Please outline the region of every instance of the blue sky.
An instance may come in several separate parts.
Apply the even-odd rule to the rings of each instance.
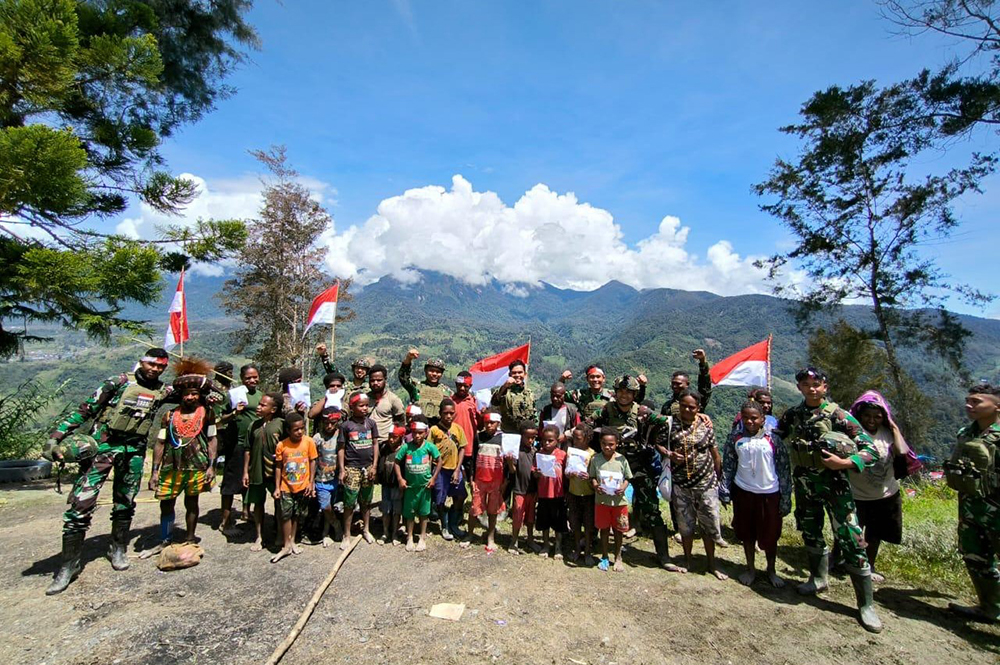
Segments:
[[[517,274],[581,289],[618,274],[637,286],[675,286],[731,293],[764,288],[748,268],[748,257],[769,254],[787,238],[776,222],[760,211],[750,186],[764,178],[777,155],[794,156],[796,144],[776,129],[795,120],[798,107],[818,88],[873,78],[886,84],[950,60],[955,45],[930,35],[914,39],[897,36],[874,2],[675,3],[671,2],[420,2],[414,1],[296,2],[259,1],[250,18],[261,34],[263,48],[229,80],[239,91],[199,123],[184,129],[164,146],[171,169],[203,178],[208,198],[190,214],[251,214],[259,169],[246,150],[282,143],[307,182],[329,203],[337,228],[329,237],[331,268],[374,280],[382,271],[405,276],[407,266],[432,267],[437,261],[474,281],[487,273],[514,282]],[[988,194],[962,205],[965,233],[935,250],[942,268],[985,290],[993,286],[966,258],[983,240],[998,241]],[[544,248],[488,261],[474,250],[467,261],[452,261],[454,245],[482,243],[492,252],[534,226],[549,228]],[[399,250],[424,238],[440,239],[433,256]],[[487,232],[446,237],[468,219]],[[560,237],[591,248],[587,254],[565,249]],[[149,211],[134,209],[127,216],[139,225]],[[617,247],[601,269],[603,243]],[[927,160],[929,170],[947,161],[946,156]],[[680,221],[661,227],[665,216]]]

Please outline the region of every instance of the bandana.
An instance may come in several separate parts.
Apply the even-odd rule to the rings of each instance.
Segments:
[[[589,376],[593,375],[605,376],[605,372],[598,366],[592,366],[587,369],[586,375]]]
[[[411,431],[415,432],[426,431],[428,428],[428,424],[421,422],[418,421],[410,423],[410,427]]]
[[[361,392],[358,392],[351,395],[349,399],[349,405],[353,407],[354,405],[358,403],[365,394]]]
[[[145,356],[140,359],[140,362],[145,362],[152,363],[159,366],[163,367],[167,367],[169,363],[167,358],[162,358],[149,356]]]
[[[391,433],[393,436],[402,437],[406,436],[406,428],[401,426],[394,426]]]
[[[340,421],[342,417],[342,413],[339,409],[335,411],[331,411],[323,416],[326,420],[331,421]]]
[[[462,385],[471,386],[473,381],[471,376],[457,376],[454,382],[458,385]]]
[[[487,415],[486,421],[491,422],[502,422],[502,417],[500,413],[492,412]]]
[[[422,415],[422,409],[418,406],[414,404],[410,404],[406,409],[406,416],[412,417],[418,415]]]

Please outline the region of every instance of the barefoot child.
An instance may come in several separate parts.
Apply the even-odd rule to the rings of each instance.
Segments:
[[[599,429],[601,452],[593,456],[588,469],[591,485],[595,492],[594,526],[600,531],[602,553],[598,568],[603,571],[607,571],[610,565],[608,549],[610,532],[614,530],[614,546],[615,562],[613,568],[616,572],[624,569],[621,560],[621,553],[623,534],[629,530],[628,507],[625,493],[632,475],[627,459],[616,452],[620,439],[619,431],[611,426]]]
[[[527,525],[527,547],[534,550],[534,540],[535,504],[537,496],[537,479],[533,473],[535,466],[535,454],[534,445],[538,430],[533,420],[523,420],[520,425],[520,449],[517,457],[508,457],[506,461],[508,473],[513,482],[512,538],[509,550],[511,554],[520,554],[519,541],[521,525]]]
[[[557,425],[549,424],[542,429],[540,449],[536,458],[536,465],[541,455],[547,455],[555,458],[555,477],[547,476],[536,469],[538,492],[535,526],[542,532],[542,557],[549,557],[549,536],[550,530],[555,533],[553,555],[554,559],[562,559],[562,536],[567,530],[567,512],[564,494],[564,469],[567,453],[559,448],[561,434]]]
[[[727,439],[723,460],[723,477],[720,483],[720,497],[725,504],[731,499],[734,507],[733,525],[738,538],[742,541],[748,570],[739,576],[739,581],[746,586],[752,585],[756,577],[755,556],[757,544],[765,553],[767,564],[767,576],[773,587],[784,587],[784,582],[775,571],[776,549],[782,526],[782,517],[791,511],[791,475],[787,449],[775,433],[766,431],[764,410],[760,404],[751,400],[742,405],[740,416],[742,430]]]
[[[286,418],[289,437],[278,443],[275,454],[276,487],[273,497],[281,502],[281,525],[284,543],[282,548],[270,561],[274,564],[290,554],[301,554],[301,549],[295,542],[299,519],[307,515],[309,507],[309,499],[315,495],[314,481],[318,455],[313,439],[305,434],[306,426],[304,417],[299,412],[292,412]]]
[[[275,415],[281,411],[281,395],[276,393],[262,395],[256,410],[258,418],[251,426],[244,444],[249,451],[244,460],[243,484],[247,489],[247,503],[253,506],[253,518],[257,537],[250,551],[260,551],[263,547],[263,523],[265,515],[265,501],[267,496],[272,494],[275,488],[273,458],[275,450],[284,433],[285,421]],[[278,508],[275,501],[276,522]]]
[[[339,429],[343,412],[336,406],[328,406],[323,409],[318,418],[321,424],[319,432],[313,437],[318,455],[315,484],[319,507],[323,514],[324,524],[322,534],[322,544],[325,549],[334,543],[334,539],[330,539],[330,530],[334,531],[335,539],[342,539],[337,535],[341,528],[333,509],[338,489],[338,477],[337,456]]]
[[[425,551],[427,519],[430,513],[432,500],[432,490],[442,466],[440,453],[434,445],[426,440],[428,429],[427,418],[415,415],[410,424],[411,441],[400,448],[396,454],[396,472],[398,485],[404,491],[402,515],[406,522],[407,536],[405,552]],[[414,520],[420,521],[420,539],[419,544],[414,545]]]
[[[458,527],[464,512],[464,503],[467,496],[463,475],[465,451],[467,443],[463,429],[455,423],[456,405],[452,399],[445,397],[438,406],[439,422],[430,428],[429,439],[440,452],[442,462],[440,475],[438,474],[434,491],[434,502],[441,521],[441,537],[447,541],[464,538],[466,534]],[[446,502],[451,498],[451,508],[446,508]]]
[[[395,470],[396,464],[396,456],[403,442],[406,432],[406,427],[399,425],[393,427],[389,433],[389,438],[380,445],[378,479],[381,486],[381,501],[380,505],[383,524],[383,532],[379,543],[396,545],[396,533],[399,528],[402,509],[403,490],[399,486]]]
[[[341,425],[338,449],[338,462],[340,482],[343,488],[344,505],[342,549],[346,549],[350,538],[351,523],[355,506],[360,506],[363,521],[362,536],[367,543],[373,543],[374,539],[369,530],[371,504],[374,481],[378,460],[378,449],[375,443],[378,436],[377,428],[373,420],[368,418],[369,398],[366,393],[353,393],[348,400],[352,417]]]
[[[592,555],[592,542],[593,538],[595,493],[587,471],[569,472],[569,460],[567,464],[568,490],[566,495],[568,519],[572,548],[570,560],[575,562],[580,558],[581,526],[583,531],[583,550],[585,565],[592,566],[594,562]],[[571,449],[568,454],[568,458],[575,455],[582,457],[584,469],[588,468],[595,451],[589,446],[593,436],[593,428],[583,421],[571,431]]]
[[[503,498],[504,466],[502,455],[502,435],[499,431],[501,419],[500,413],[494,410],[488,410],[484,415],[484,430],[478,434],[473,451],[473,467],[475,471],[473,486],[473,497],[469,515],[468,540],[472,541],[479,516],[486,513],[488,522],[485,549],[488,554],[496,553],[495,534],[498,514],[505,509]]]

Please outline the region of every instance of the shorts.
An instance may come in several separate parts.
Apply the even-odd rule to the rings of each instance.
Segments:
[[[530,494],[522,495],[520,494],[513,494],[513,500],[512,527],[514,531],[519,531],[523,523],[533,527],[535,520],[535,512],[536,494]]]
[[[409,520],[416,518],[425,518],[431,513],[431,506],[432,492],[430,488],[422,487],[408,487],[404,490],[402,502],[402,519]]]
[[[263,506],[268,496],[273,494],[275,487],[275,479],[272,477],[265,477],[263,484],[251,484],[247,490],[247,494],[246,503]]]
[[[442,505],[446,503],[448,497],[452,497],[454,501],[464,503],[467,496],[467,492],[463,480],[463,476],[460,468],[452,469],[446,469],[442,468],[439,473],[436,479],[434,489],[434,500],[435,504]],[[459,474],[459,481],[455,485],[451,482],[455,473]]]
[[[316,494],[318,501],[320,510],[325,510],[331,507],[336,498],[339,486],[337,482],[321,482],[317,481],[315,484]]]
[[[691,537],[695,534],[696,528],[700,529],[703,538],[715,541],[721,538],[719,515],[718,487],[714,486],[703,490],[693,490],[680,487],[675,484],[672,495],[672,501],[675,505],[677,510],[677,528],[683,537]]]
[[[364,508],[370,506],[373,497],[374,481],[368,477],[367,468],[347,467],[345,471],[345,479],[343,485],[343,499],[345,512],[353,510],[356,504]]]
[[[734,483],[731,490],[733,507],[733,527],[738,539],[745,543],[756,543],[766,552],[774,553],[783,527],[779,507],[781,497],[780,492],[765,494],[754,493],[741,489]]]
[[[535,529],[544,531],[551,528],[555,533],[559,534],[568,532],[567,506],[564,497],[556,497],[554,498],[540,498],[537,500],[535,520]]]
[[[476,481],[473,484],[472,502],[470,510],[470,517],[477,517],[485,512],[488,515],[498,515],[505,510],[506,506],[503,500],[502,491],[503,480],[499,479],[488,483],[484,482]]]
[[[390,514],[400,515],[402,512],[404,491],[397,487],[382,485],[380,508],[383,515]]]
[[[610,529],[618,533],[624,533],[629,531],[628,505],[612,506],[601,504],[595,504],[594,509],[594,524],[597,529],[601,530]]]
[[[595,499],[594,494],[582,495],[576,495],[571,493],[566,495],[567,511],[567,515],[570,525],[579,528],[582,524],[588,531],[594,523]]]
[[[289,492],[283,491],[279,500],[279,504],[281,509],[281,519],[286,520],[295,518],[304,517],[308,514],[310,501],[304,490],[299,492]]]
[[[210,485],[206,485],[205,472],[198,470],[189,470],[185,471],[172,469],[160,474],[159,481],[155,494],[155,498],[162,500],[174,499],[183,493],[187,496],[196,496],[203,492],[211,489]]]
[[[869,543],[879,541],[897,544],[901,544],[902,528],[902,504],[901,495],[898,491],[892,496],[876,500],[855,500],[858,522],[864,530],[864,539]]]

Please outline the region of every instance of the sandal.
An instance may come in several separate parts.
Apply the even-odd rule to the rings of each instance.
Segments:
[[[610,565],[610,561],[606,558],[602,558],[598,565],[598,569],[605,572],[609,570]]]

